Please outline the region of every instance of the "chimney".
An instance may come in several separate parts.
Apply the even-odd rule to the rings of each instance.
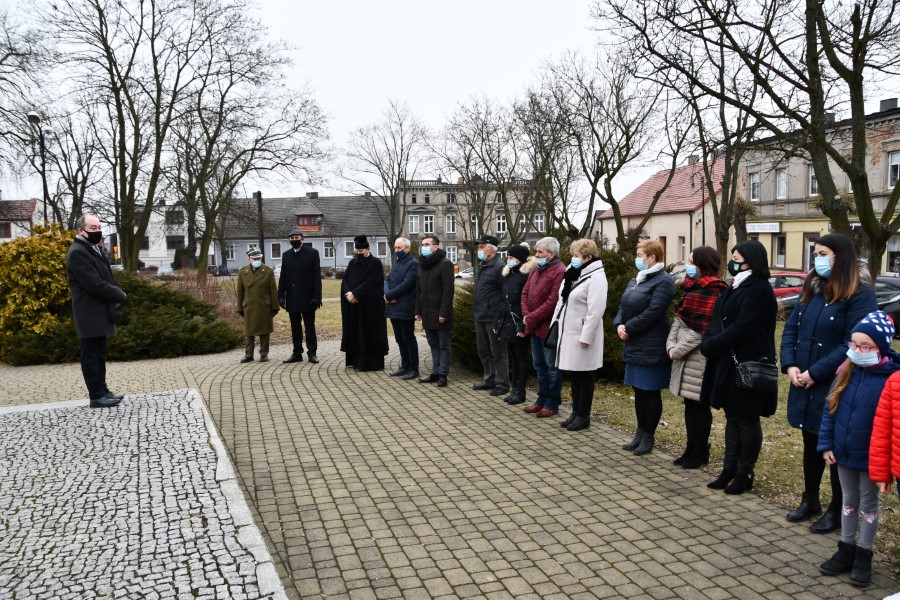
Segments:
[[[318,199],[318,192],[307,192],[306,194],[306,198],[309,199]]]
[[[889,99],[884,99],[880,101],[880,107],[879,112],[882,112],[895,109],[898,107],[898,98],[891,98]]]
[[[365,197],[369,197],[371,196],[371,192],[370,191],[367,191],[363,193]]]
[[[689,155],[688,158],[688,165],[694,165],[698,163],[699,161],[699,156],[697,155]]]

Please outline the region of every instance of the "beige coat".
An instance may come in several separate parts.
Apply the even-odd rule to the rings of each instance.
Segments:
[[[274,272],[268,265],[262,265],[255,272],[250,265],[245,265],[238,271],[237,282],[237,301],[238,311],[243,312],[244,320],[244,336],[253,336],[273,333],[273,312],[277,312],[279,308]]]
[[[673,360],[669,389],[673,395],[678,395],[690,400],[699,400],[701,390],[706,359],[700,352],[699,348],[702,338],[701,334],[689,328],[681,319],[676,316],[669,333],[666,344],[666,350],[670,353]]]

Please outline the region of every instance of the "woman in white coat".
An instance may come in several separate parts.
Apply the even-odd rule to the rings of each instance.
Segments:
[[[608,286],[602,262],[598,257],[599,250],[595,242],[589,239],[579,239],[570,245],[572,259],[563,279],[555,312],[555,319],[559,324],[559,337],[556,349],[556,364],[570,384],[573,407],[571,416],[560,424],[569,431],[576,431],[589,427],[594,388],[594,372],[603,365],[603,349],[604,341],[603,316],[606,309]]]

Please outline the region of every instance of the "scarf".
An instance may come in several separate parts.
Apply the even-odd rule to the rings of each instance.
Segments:
[[[733,279],[732,284],[732,288],[734,289],[738,288],[741,283],[752,275],[752,269],[747,269],[749,270],[739,272]]]
[[[709,326],[714,306],[721,292],[727,288],[727,284],[719,278],[714,276],[703,276],[697,279],[685,277],[683,284],[684,294],[681,301],[676,309],[676,314],[691,330],[703,334]]]
[[[592,257],[591,259],[583,263],[581,267],[577,269],[571,266],[565,271],[564,276],[563,287],[561,292],[561,296],[564,303],[566,303],[574,282],[578,280],[581,274],[582,270],[594,260]]]
[[[654,265],[644,270],[638,271],[636,278],[636,282],[639,284],[647,277],[652,274],[656,273],[664,269],[664,263],[657,263]]]
[[[427,270],[431,268],[442,260],[446,255],[445,251],[441,249],[438,249],[429,256],[428,257],[420,256],[419,261],[422,268]]]

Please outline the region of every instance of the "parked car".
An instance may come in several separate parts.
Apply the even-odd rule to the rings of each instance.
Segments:
[[[215,276],[227,276],[231,274],[229,270],[226,266],[222,265],[207,265],[207,271],[208,275]]]
[[[274,276],[277,278],[281,277],[280,276],[281,270],[281,265],[277,265],[274,269]]]
[[[778,309],[777,315],[779,319],[786,320],[790,315],[799,301],[801,294],[799,293],[794,293],[776,297]]]
[[[175,275],[174,271],[171,266],[164,265],[159,267],[158,267],[156,275],[159,278],[167,278],[174,277]]]
[[[474,267],[469,267],[458,272],[455,276],[457,278],[463,278],[465,279],[474,277]]]
[[[878,276],[874,285],[876,296],[879,300],[883,299],[890,298],[900,293],[900,278],[883,276]]]
[[[769,280],[775,294],[776,298],[801,292],[804,283],[807,276],[806,272],[774,272],[770,274]]]

